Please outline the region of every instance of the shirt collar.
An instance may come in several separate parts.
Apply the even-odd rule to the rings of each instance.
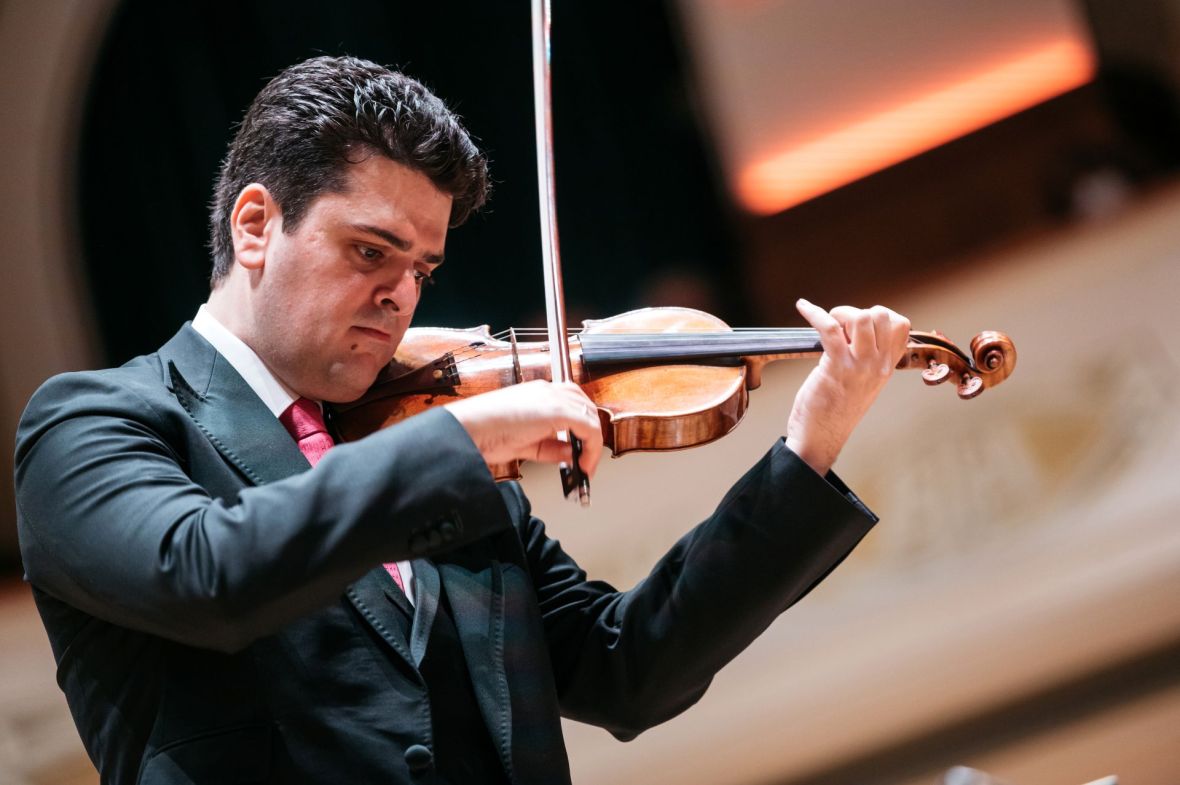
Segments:
[[[277,418],[299,397],[281,383],[250,347],[214,317],[205,304],[201,304],[192,322],[193,329],[208,341],[233,367]]]

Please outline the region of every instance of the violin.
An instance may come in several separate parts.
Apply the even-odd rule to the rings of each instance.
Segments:
[[[809,328],[731,328],[715,316],[689,308],[644,308],[604,319],[584,321],[582,329],[570,332],[564,346],[570,359],[571,377],[598,408],[604,443],[616,458],[628,452],[677,450],[713,442],[735,429],[746,411],[749,390],[760,387],[764,365],[777,360],[819,357],[823,352],[817,331]],[[382,371],[369,391],[355,402],[334,406],[334,425],[345,440],[357,439],[435,406],[531,380],[551,380],[552,347],[543,330],[508,330],[495,336],[484,326],[471,329],[409,328],[393,361]],[[970,399],[1005,380],[1015,368],[1016,352],[1012,341],[1002,333],[986,330],[972,339],[969,355],[938,332],[910,332],[907,350],[896,368],[920,370],[923,382],[933,386],[954,380],[959,398]],[[491,467],[496,480],[520,479],[519,461]]]

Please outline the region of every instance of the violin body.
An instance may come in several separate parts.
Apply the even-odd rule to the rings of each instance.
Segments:
[[[722,320],[703,312],[685,308],[647,308],[600,320],[587,320],[577,340],[579,345],[576,380],[598,408],[605,442],[615,456],[638,450],[661,451],[681,449],[708,443],[728,434],[744,416],[748,403],[747,365],[741,361],[714,365],[673,361],[666,364],[589,363],[583,342],[593,335],[622,335],[710,334],[730,330]]]
[[[632,451],[661,451],[683,449],[715,441],[733,430],[746,412],[749,391],[760,385],[762,368],[768,362],[790,358],[817,357],[823,353],[816,331],[805,329],[732,330],[720,318],[688,308],[646,308],[599,320],[588,320],[567,339],[572,378],[598,408],[604,442],[616,457]],[[519,339],[528,333],[509,330],[505,337],[496,337],[485,326],[467,330],[425,327],[408,329],[395,357],[362,399],[332,408],[332,422],[344,440],[355,440],[438,405],[522,382],[552,378],[549,341]],[[960,398],[970,398],[1005,379],[1015,365],[1015,349],[1007,337],[995,332],[980,333],[972,343],[973,359],[937,333],[914,333],[898,368],[919,368],[928,385],[956,379]],[[492,467],[497,480],[519,478],[519,462]]]

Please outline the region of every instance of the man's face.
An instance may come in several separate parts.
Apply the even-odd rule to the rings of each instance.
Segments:
[[[380,370],[391,360],[410,323],[424,281],[441,264],[452,198],[435,187],[425,175],[376,154],[359,163],[348,165],[346,190],[322,195],[313,202],[295,232],[271,231],[267,239],[264,265],[252,278],[255,319],[254,349],[285,384],[301,396],[340,403],[356,399],[367,390]]]

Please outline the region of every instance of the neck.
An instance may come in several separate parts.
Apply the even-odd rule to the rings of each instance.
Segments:
[[[253,328],[256,316],[251,297],[248,283],[236,278],[231,271],[211,292],[205,304],[206,309],[225,329],[244,343],[259,359],[282,388],[292,396],[297,398],[302,395],[280,375],[268,359],[266,351],[261,351],[261,343],[256,338],[257,333]]]
[[[209,313],[231,332],[257,352],[252,340],[253,332],[251,328],[253,315],[252,305],[244,286],[239,283],[231,273],[220,281],[211,292],[205,304]]]

